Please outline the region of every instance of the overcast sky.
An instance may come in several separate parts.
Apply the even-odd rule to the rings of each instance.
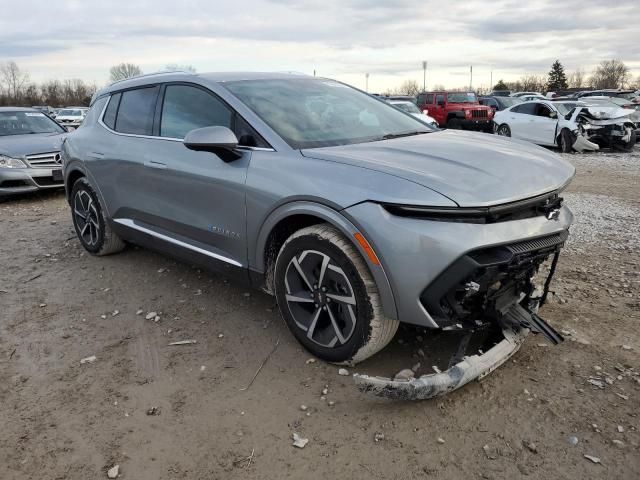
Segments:
[[[620,58],[632,69],[635,78],[640,74],[640,0],[564,0],[560,2],[537,0],[508,0],[449,2],[442,0],[129,0],[93,1],[87,0],[5,0],[0,17],[0,61],[13,60],[30,73],[32,80],[79,78],[102,85],[108,81],[109,66],[123,61],[138,64],[144,72],[156,71],[171,63],[191,64],[199,71],[294,71],[336,78],[364,89],[366,72],[370,72],[369,91],[378,91],[398,85],[405,79],[415,79],[422,85],[422,60],[428,60],[427,87],[442,83],[449,87],[469,85],[469,65],[474,65],[474,86],[489,86],[491,69],[494,80],[514,80],[525,74],[546,74],[553,60],[559,58],[568,72],[580,66],[588,72],[603,59]]]

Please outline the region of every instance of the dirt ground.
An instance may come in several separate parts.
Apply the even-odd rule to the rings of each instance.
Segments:
[[[97,259],[83,252],[74,235],[68,207],[61,192],[27,196],[0,203],[0,479],[107,479],[107,470],[117,464],[122,479],[296,479],[300,478],[391,479],[513,479],[640,479],[640,226],[640,146],[631,154],[568,155],[578,172],[565,198],[577,216],[572,237],[561,258],[551,300],[540,313],[568,338],[560,347],[547,346],[542,338],[531,336],[513,359],[481,382],[475,382],[441,399],[408,403],[374,398],[357,392],[350,377],[338,376],[336,367],[310,358],[287,331],[271,298],[146,250],[132,247],[117,255]],[[404,327],[384,352],[349,371],[390,375],[421,360],[423,374],[444,355],[439,345],[451,342],[444,334],[418,341],[421,330]],[[303,450],[292,447],[293,431],[310,440]],[[167,343],[193,338],[197,344],[171,347]],[[270,357],[252,384],[252,378],[266,357]],[[148,312],[156,312],[160,320],[146,319]],[[81,359],[95,355],[96,361],[82,364]],[[419,347],[426,351],[427,359],[417,357]],[[599,465],[584,455],[600,458]]]

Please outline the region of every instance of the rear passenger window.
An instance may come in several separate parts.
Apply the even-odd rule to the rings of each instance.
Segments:
[[[115,130],[122,133],[145,135],[151,135],[157,96],[159,90],[159,86],[155,86],[126,91],[123,92],[117,114],[115,126]]]
[[[160,136],[182,139],[191,130],[208,126],[224,126],[228,128],[232,128],[231,122],[232,114],[231,110],[213,95],[199,88],[185,85],[170,85],[166,87],[160,126]]]
[[[434,100],[434,95],[432,94],[428,94],[426,98],[426,104],[433,104]]]
[[[103,123],[113,130],[115,130],[116,115],[121,96],[122,94],[118,93],[111,96],[106,110],[103,119]]]
[[[515,112],[520,114],[524,114],[535,115],[536,111],[536,108],[537,104],[533,103],[525,103],[517,106],[511,109],[512,112]]]

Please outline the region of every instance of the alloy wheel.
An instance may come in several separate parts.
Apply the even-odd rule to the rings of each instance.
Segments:
[[[292,258],[287,266],[285,276],[286,298],[287,305],[297,327],[306,333],[306,338],[323,347],[332,348],[345,344],[353,334],[356,325],[357,311],[357,304],[353,288],[343,269],[335,263],[329,255],[315,250],[306,250]]]
[[[87,245],[92,246],[96,245],[99,240],[100,228],[98,218],[98,212],[95,204],[92,198],[86,190],[78,190],[74,198],[73,212],[78,234]]]
[[[509,129],[506,125],[502,125],[498,130],[498,135],[502,136],[506,136],[509,137],[510,135]]]

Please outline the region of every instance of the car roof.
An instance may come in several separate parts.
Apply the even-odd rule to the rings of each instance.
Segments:
[[[172,71],[170,72],[161,72],[142,75],[114,82],[97,92],[94,99],[111,92],[158,82],[163,81],[169,82],[174,81],[188,81],[198,78],[217,83],[247,80],[272,79],[321,78],[319,77],[311,77],[307,75],[299,73],[277,72],[222,72],[194,73],[178,71]]]
[[[10,107],[0,107],[0,112],[21,112],[19,111],[29,112],[38,111],[34,108],[28,107],[12,107],[8,106]]]

